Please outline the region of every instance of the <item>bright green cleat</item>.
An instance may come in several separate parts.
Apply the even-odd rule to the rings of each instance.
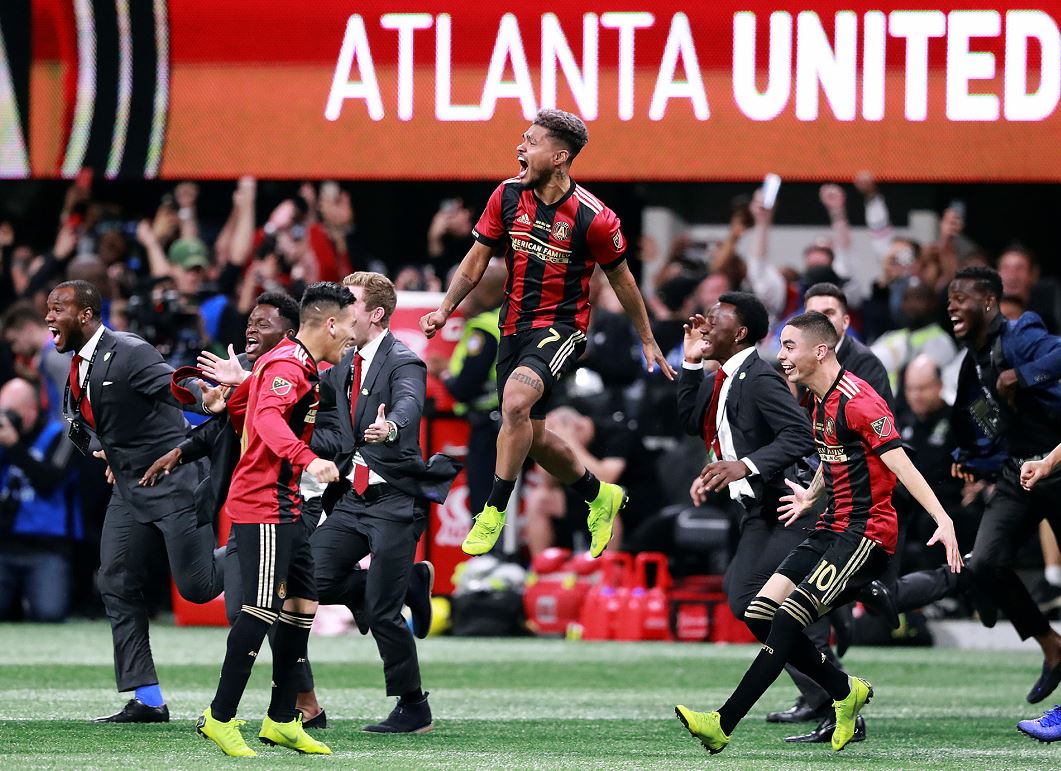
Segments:
[[[865,704],[869,703],[874,694],[871,684],[865,680],[855,677],[849,677],[851,691],[845,699],[833,702],[836,720],[836,726],[833,732],[831,743],[834,751],[842,751],[854,735],[856,718]]]
[[[505,523],[506,511],[499,511],[496,507],[488,505],[476,516],[473,527],[462,544],[462,549],[466,554],[478,556],[489,552],[495,544]]]
[[[218,721],[212,715],[211,710],[208,706],[198,719],[196,726],[197,733],[205,739],[211,740],[218,745],[225,754],[234,757],[247,757],[256,756],[256,752],[248,746],[238,728],[247,721],[232,719],[226,722]]]
[[[292,721],[285,723],[279,723],[266,716],[263,720],[258,739],[264,744],[289,748],[303,754],[332,754],[331,748],[307,734],[302,724],[302,716],[299,712]]]
[[[718,712],[712,712],[708,713],[692,711],[683,705],[677,705],[675,709],[675,714],[691,734],[712,754],[720,753],[728,744],[731,738],[722,731],[720,724],[720,716]]]
[[[588,503],[589,511],[587,522],[589,531],[591,535],[591,544],[590,551],[591,557],[596,558],[606,549],[612,537],[614,521],[617,515],[621,512],[628,502],[628,497],[625,490],[618,485],[601,482],[597,498]]]

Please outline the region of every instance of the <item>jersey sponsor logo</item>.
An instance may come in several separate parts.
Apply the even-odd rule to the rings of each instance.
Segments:
[[[533,227],[547,231],[549,231],[551,227],[551,223],[539,220],[535,220]]]
[[[273,380],[271,386],[272,392],[282,397],[287,395],[292,390],[292,384],[286,380],[276,375]]]
[[[532,237],[513,233],[510,238],[514,250],[525,252],[529,256],[533,256],[545,262],[564,264],[569,263],[569,250],[563,250],[552,247],[537,240]]]
[[[522,213],[516,219],[514,223],[524,225],[530,225],[531,221],[530,217],[526,213]]]
[[[825,433],[835,435],[835,420],[830,416],[826,416],[824,424],[824,429]]]
[[[817,442],[817,450],[820,458],[823,462],[830,463],[848,463],[848,458],[845,449],[842,445],[831,445],[820,442]]]
[[[623,237],[621,231],[617,230],[612,238],[612,242],[616,250],[621,250],[624,244]]]
[[[317,409],[310,409],[307,413],[304,422],[307,424],[315,424],[316,421]]]
[[[567,241],[570,234],[570,223],[561,220],[554,223],[552,229],[552,234],[555,239],[559,241]]]
[[[882,439],[888,437],[892,432],[892,421],[886,416],[884,416],[872,422],[871,426],[876,434]]]

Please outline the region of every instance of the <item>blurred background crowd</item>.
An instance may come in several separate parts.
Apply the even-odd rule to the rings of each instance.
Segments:
[[[441,292],[466,251],[489,186],[461,186],[458,195],[435,197],[430,207],[404,200],[401,187],[382,187],[363,212],[355,209],[353,188],[337,183],[266,183],[247,176],[234,183],[96,187],[85,172],[71,184],[39,191],[0,196],[0,619],[60,620],[71,613],[99,615],[92,579],[108,491],[101,462],[80,456],[68,441],[60,404],[69,364],[56,353],[43,319],[47,292],[60,280],[80,278],[100,287],[105,325],[149,339],[174,367],[193,364],[200,349],[243,351],[248,314],[262,291],[284,291],[297,298],[309,282],[340,279],[356,269],[384,272],[405,292]],[[759,351],[773,361],[783,320],[802,311],[804,291],[814,284],[833,283],[837,324],[870,347],[886,368],[895,397],[896,420],[918,466],[955,520],[963,548],[970,548],[989,484],[952,479],[950,410],[960,358],[946,310],[946,287],[960,266],[997,266],[1004,285],[1003,311],[1010,319],[1033,310],[1054,334],[1061,332],[1061,288],[1030,249],[1015,240],[979,244],[966,224],[973,216],[992,221],[992,234],[1008,229],[999,211],[974,213],[960,200],[919,214],[907,195],[890,202],[890,191],[865,173],[849,183],[802,187],[798,222],[774,221],[783,208],[748,186],[723,204],[690,214],[688,205],[639,206],[616,194],[631,248],[628,254],[649,307],[656,339],[675,367],[681,367],[683,325],[693,313],[706,312],[726,290],[754,291],[770,311],[772,326]],[[688,492],[706,457],[701,440],[682,435],[677,416],[675,384],[644,370],[638,339],[607,282],[596,275],[587,351],[547,424],[570,441],[590,471],[631,491],[619,534],[623,549],[664,551],[676,575],[723,572],[735,541],[734,511],[717,497],[695,507]],[[472,425],[469,465],[470,511],[478,511],[487,491],[473,477],[490,479],[497,420],[490,324],[485,323],[465,337],[453,361],[429,360],[433,384],[458,402],[452,412]],[[551,546],[585,549],[584,506],[539,468],[527,467],[521,487],[520,525],[511,558],[525,563]],[[1047,530],[1022,559],[1044,608],[1061,607],[1061,555]],[[922,546],[933,528],[927,515],[909,503],[902,512],[912,522],[903,570],[938,566],[939,556]],[[500,303],[504,270],[496,268],[464,310],[467,318],[487,319]],[[968,614],[958,599],[926,611],[939,616]],[[157,605],[166,604],[165,561],[160,554]],[[375,217],[383,207],[400,215]]]

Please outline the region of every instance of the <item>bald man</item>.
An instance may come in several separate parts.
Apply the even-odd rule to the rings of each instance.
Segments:
[[[3,522],[3,537],[0,541],[0,621],[10,620],[22,604],[25,619],[40,622],[62,621],[67,615],[71,586],[70,544],[82,537],[80,511],[76,503],[78,482],[76,473],[71,473],[73,462],[73,446],[64,440],[66,423],[41,413],[37,388],[25,379],[13,378],[0,389],[0,518]]]

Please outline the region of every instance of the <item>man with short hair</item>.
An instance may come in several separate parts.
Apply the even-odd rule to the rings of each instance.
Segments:
[[[1061,339],[1048,333],[1041,319],[1030,311],[1011,323],[1000,315],[999,304],[1004,289],[999,273],[987,267],[960,268],[948,289],[948,311],[956,338],[968,347],[960,372],[953,414],[958,448],[953,473],[964,479],[983,478],[996,479],[995,490],[981,518],[969,569],[1009,619],[1022,639],[1034,638],[1045,655],[1041,673],[1026,697],[1031,704],[1041,702],[1061,684],[1061,641],[1013,568],[1017,552],[1045,516],[1056,535],[1061,532],[1061,515],[1056,504],[1061,476],[1055,473],[1039,481],[1033,490],[1022,489],[1019,471],[1023,463],[1044,458],[1061,440]]]
[[[587,504],[592,557],[598,557],[610,542],[615,518],[626,503],[626,492],[618,485],[602,483],[579,461],[568,444],[544,427],[552,393],[561,380],[576,369],[578,358],[584,350],[589,319],[589,280],[595,265],[600,265],[641,337],[642,351],[650,372],[658,366],[670,380],[675,376],[654,338],[640,291],[625,259],[626,244],[617,215],[570,177],[571,163],[589,140],[585,124],[575,115],[555,109],[540,110],[516,149],[521,172],[497,186],[473,232],[476,241],[461,263],[440,308],[421,317],[420,326],[427,338],[433,336],[481,279],[495,250],[504,249],[510,273],[500,319],[501,334],[497,378],[502,417],[492,490],[461,548],[473,556],[491,551],[499,536],[517,477],[528,455],[564,484],[572,488]]]
[[[713,754],[725,749],[737,724],[780,674],[787,661],[812,678],[832,696],[836,723],[831,740],[833,750],[842,750],[853,737],[858,714],[874,693],[869,682],[846,675],[824,656],[802,630],[833,607],[850,601],[861,588],[881,574],[895,548],[897,525],[891,498],[897,479],[903,482],[939,525],[928,544],[943,543],[950,567],[957,572],[962,566],[952,522],[902,448],[889,407],[867,382],[850,373],[838,361],[834,352],[839,339],[831,320],[814,311],[794,316],[782,331],[782,347],[778,357],[788,381],[806,386],[813,396],[812,428],[821,464],[809,489],[786,480],[793,493],[782,498],[781,521],[789,525],[808,510],[815,499],[825,493],[829,504],[812,534],[788,555],[749,605],[744,617],[763,647],[733,694],[718,711],[703,714],[678,704],[676,714],[685,727]]]
[[[426,394],[426,364],[388,330],[398,298],[393,283],[380,273],[357,272],[343,280],[353,300],[352,349],[321,378],[321,399],[312,446],[322,457],[334,458],[341,477],[342,495],[325,521],[313,534],[312,545],[321,603],[328,604],[360,605],[354,570],[359,560],[372,553],[363,592],[364,614],[383,661],[387,695],[399,697],[398,703],[387,718],[363,729],[375,733],[425,733],[434,726],[427,693],[423,692],[415,642],[401,611],[414,566],[416,546],[425,529],[430,503],[443,503],[460,466],[444,455],[435,455],[425,464],[420,444],[420,426]]]
[[[259,649],[271,626],[279,621],[273,642],[273,694],[259,733],[259,741],[311,754],[331,754],[330,748],[306,734],[296,704],[301,661],[305,661],[308,637],[317,606],[317,592],[312,554],[306,529],[299,520],[306,505],[299,486],[303,470],[325,485],[339,478],[334,462],[318,457],[309,447],[319,404],[317,361],[337,362],[352,336],[353,318],[349,293],[339,284],[322,282],[310,285],[303,294],[297,336],[283,340],[259,360],[251,376],[242,383],[230,402],[230,414],[241,433],[243,451],[235,469],[225,504],[238,547],[243,605],[228,635],[227,651],[214,699],[197,721],[197,733],[215,742],[227,756],[254,756],[241,734],[235,716]]]
[[[74,351],[63,405],[71,427],[68,435],[80,451],[87,454],[94,440],[103,448],[95,454],[106,459],[114,486],[101,533],[100,566],[97,582],[112,628],[118,691],[135,690],[135,695],[118,714],[97,718],[96,722],[168,722],[169,712],[158,684],[148,637],[148,617],[142,593],[150,542],[163,538],[173,578],[182,597],[201,604],[219,595],[223,584],[223,568],[213,559],[214,534],[209,522],[199,522],[193,498],[199,475],[193,467],[181,467],[151,488],[137,484],[153,460],[185,438],[188,425],[169,386],[173,371],[156,349],[136,335],[109,330],[100,322],[101,302],[97,288],[83,280],[61,282],[48,296],[46,322],[58,352]]]

